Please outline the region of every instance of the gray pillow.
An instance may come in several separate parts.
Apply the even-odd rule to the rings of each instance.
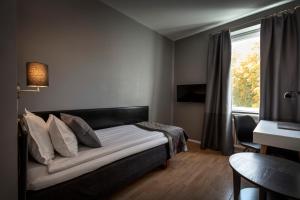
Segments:
[[[62,113],[60,115],[63,122],[69,126],[75,134],[79,142],[89,147],[97,148],[102,146],[100,141],[99,139],[92,128],[81,118],[80,117]]]

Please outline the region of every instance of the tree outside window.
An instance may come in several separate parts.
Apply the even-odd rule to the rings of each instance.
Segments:
[[[231,74],[232,76],[232,105],[234,111],[258,112],[259,108],[260,100],[260,39],[258,35],[244,39],[233,41],[232,46]]]

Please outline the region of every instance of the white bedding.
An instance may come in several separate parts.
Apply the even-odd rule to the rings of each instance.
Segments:
[[[58,156],[47,166],[49,167],[33,162],[28,162],[28,190],[38,190],[66,181],[94,170],[98,168],[123,158],[166,143],[169,142],[162,132],[148,131],[141,129],[133,125],[127,125],[104,129],[97,130],[96,133],[104,147],[98,148],[79,147],[78,157],[67,158]]]
[[[53,161],[49,163],[48,168],[48,173],[55,173],[61,171],[88,161],[96,159],[130,147],[150,141],[159,138],[164,137],[163,133],[159,132],[150,132],[139,128],[133,125],[126,125],[122,126],[118,126],[112,128],[102,129],[95,131],[102,144],[102,147],[98,148],[80,147],[78,154],[79,155],[71,158],[57,156]]]

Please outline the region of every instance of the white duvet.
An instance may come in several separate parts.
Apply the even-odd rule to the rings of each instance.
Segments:
[[[167,138],[160,132],[143,130],[133,125],[125,125],[95,131],[101,142],[104,147],[98,148],[79,147],[78,156],[69,158],[57,156],[48,166],[46,166],[33,162],[29,162],[28,167],[28,190],[39,190],[76,177],[89,172],[120,159],[160,145],[168,142]]]
[[[102,157],[127,148],[131,147],[159,138],[164,137],[163,133],[159,132],[154,132],[156,131],[151,132],[141,129],[133,125],[126,125],[122,126],[118,126],[112,128],[102,129],[95,131],[103,146],[99,148],[95,148],[81,147],[79,149],[78,156],[72,157],[63,157],[57,156],[53,161],[49,163],[48,168],[48,173],[55,173],[92,160]]]

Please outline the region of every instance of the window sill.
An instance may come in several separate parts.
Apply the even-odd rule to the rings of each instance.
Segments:
[[[235,114],[252,114],[259,115],[259,112],[255,112],[245,111],[236,110],[232,110],[232,113]]]
[[[251,114],[258,115],[259,113],[258,109],[249,108],[243,107],[233,107],[232,110],[233,115],[234,113],[239,114]]]

